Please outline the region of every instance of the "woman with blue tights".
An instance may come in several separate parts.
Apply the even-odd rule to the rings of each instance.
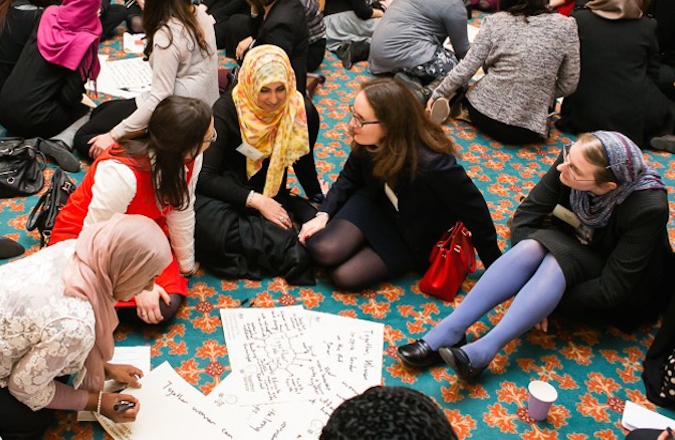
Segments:
[[[672,263],[672,254],[666,230],[669,212],[665,186],[656,171],[644,162],[641,151],[630,139],[616,132],[597,132],[581,135],[576,143],[565,147],[552,167],[517,209],[511,231],[512,248],[493,263],[456,309],[420,340],[398,348],[398,356],[406,367],[425,368],[446,361],[461,379],[469,380],[478,376],[505,345],[546,319],[557,308],[574,312],[576,317],[603,311],[619,329],[628,330],[647,319],[653,319],[667,297],[666,275]],[[481,338],[466,345],[465,333],[468,328],[496,306],[513,297],[513,302],[498,324]]]

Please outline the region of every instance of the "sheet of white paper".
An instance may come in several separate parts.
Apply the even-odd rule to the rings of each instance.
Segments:
[[[471,42],[472,44],[476,37],[479,32],[480,28],[476,26],[471,25],[467,25],[467,29],[468,37],[470,44]]]
[[[353,385],[360,384],[363,391],[371,386],[380,385],[381,381],[384,324],[364,320],[360,320],[322,312],[306,311],[312,331],[311,332],[319,341],[317,346],[320,351],[320,356],[324,356],[336,367],[338,375]]]
[[[206,400],[215,406],[223,414],[228,414],[234,411],[238,412],[242,425],[239,432],[248,440],[291,439],[297,438],[303,430],[306,423],[306,413],[312,409],[309,401],[291,403],[245,406],[240,407],[239,385],[243,378],[236,373],[231,373],[224,379],[206,396]]]
[[[145,47],[145,34],[141,33],[135,34],[124,32],[123,37],[123,51],[126,53],[131,53],[135,54],[142,55]]]
[[[207,397],[207,400],[227,414],[233,411],[238,411],[242,420],[246,420],[246,426],[240,431],[246,440],[291,439],[318,439],[323,428],[334,410],[343,402],[361,392],[340,381],[334,396],[319,397],[304,401],[263,405],[241,406],[239,384],[243,379],[236,373],[231,373],[216,386]]]
[[[258,405],[301,401],[320,397],[329,398],[344,394],[345,386],[354,392],[350,396],[381,383],[383,332],[384,325],[321,313],[310,313],[297,306],[277,309],[225,309],[220,311],[232,370],[241,378],[232,387],[232,394],[238,395],[238,405]]]
[[[145,375],[150,372],[151,366],[151,346],[134,346],[132,347],[115,347],[113,357],[110,362],[112,364],[126,364],[133,365],[140,369]],[[113,380],[107,380],[104,385],[104,392],[114,392],[124,389],[126,386]],[[77,421],[95,421],[97,420],[93,412],[87,411],[78,411]]]
[[[120,60],[108,61],[108,55],[99,55],[99,60],[101,65],[101,69],[96,82],[88,81],[85,85],[86,90],[96,91],[118,97],[130,99],[150,90],[152,71],[148,63],[143,61],[140,57],[129,58]]]
[[[308,314],[299,306],[273,309],[223,309],[221,314],[232,371],[237,373],[241,379],[236,385],[240,405],[251,405],[300,401],[319,396],[330,396],[334,394],[338,376],[329,358],[319,356],[320,350],[314,338],[308,331]]]
[[[640,429],[658,429],[662,430],[668,427],[675,428],[675,420],[674,420],[655,412],[634,403],[630,401],[626,401],[625,407],[622,417],[622,426],[629,430]]]
[[[153,370],[141,379],[142,388],[136,389],[129,388],[124,392],[139,398],[140,408],[136,421],[131,423],[116,424],[103,416],[97,415],[98,420],[107,432],[116,440],[169,440],[202,439],[216,440],[221,439],[246,439],[239,433],[240,419],[235,411],[224,413],[207,401],[205,396],[179,376],[170,365],[166,362]]]

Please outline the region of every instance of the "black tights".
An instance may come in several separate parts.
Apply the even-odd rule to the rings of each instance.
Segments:
[[[309,254],[318,264],[328,267],[328,273],[333,284],[341,290],[359,290],[388,278],[388,271],[384,261],[380,257],[368,244],[366,239],[361,230],[352,223],[343,219],[336,219],[329,222],[326,228],[307,240],[306,244]]]
[[[183,302],[183,295],[174,293],[170,293],[170,305],[167,305],[160,297],[160,311],[163,318],[157,325],[162,325],[172,320]],[[123,322],[136,325],[148,325],[147,323],[138,317],[136,307],[119,307],[117,310],[118,318]]]

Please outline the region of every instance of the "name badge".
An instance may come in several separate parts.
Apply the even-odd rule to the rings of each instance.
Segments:
[[[559,204],[558,203],[551,214],[556,217],[575,228],[576,229],[582,224],[574,212],[566,208]]]
[[[398,202],[398,197],[387,183],[385,183],[384,187],[385,193],[394,207],[396,211],[399,211]]]
[[[236,148],[237,151],[248,158],[254,161],[258,161],[259,159],[263,157],[263,153],[253,147],[245,142],[243,142],[240,146]]]

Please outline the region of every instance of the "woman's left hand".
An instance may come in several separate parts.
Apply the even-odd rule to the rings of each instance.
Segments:
[[[137,313],[140,319],[149,324],[156,324],[163,320],[160,309],[160,298],[168,305],[170,305],[170,295],[160,286],[155,283],[151,290],[146,290],[135,296],[135,300],[137,305]]]
[[[115,141],[110,133],[107,133],[96,136],[89,140],[90,147],[89,151],[89,155],[95,160],[101,153],[109,148],[115,144]]]
[[[134,388],[140,388],[141,384],[137,380],[143,376],[142,371],[138,368],[131,365],[121,364],[111,364],[107,363],[104,367],[107,379],[112,379],[118,382],[129,385]]]
[[[435,101],[435,99],[431,98],[430,97],[426,104],[426,111],[429,113],[431,113],[432,108]]]
[[[310,220],[303,224],[300,231],[298,236],[299,242],[304,246],[306,239],[312,236],[318,232],[324,229],[328,221],[329,217],[328,215],[318,215],[318,216]]]
[[[246,52],[249,48],[253,41],[253,37],[249,36],[240,41],[236,48],[235,55],[237,60],[242,60]]]

